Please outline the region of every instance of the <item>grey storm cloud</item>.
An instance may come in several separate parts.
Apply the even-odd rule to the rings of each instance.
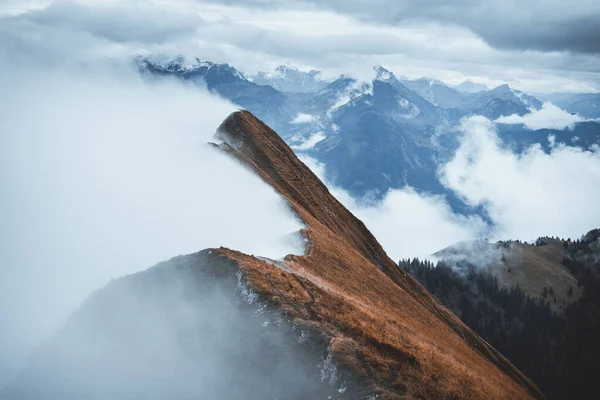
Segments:
[[[14,17],[16,21],[23,20],[44,26],[58,26],[78,31],[85,31],[99,38],[115,42],[161,43],[194,33],[198,27],[204,25],[205,21],[198,15],[180,12],[163,8],[158,8],[134,2],[128,2],[119,6],[92,7],[69,1],[61,1],[51,4],[45,8]]]
[[[593,15],[583,16],[564,21],[558,21],[553,23],[537,25],[534,29],[524,29],[523,31],[498,29],[493,26],[483,27],[479,32],[490,45],[500,48],[529,49],[535,49],[545,51],[554,51],[561,50],[582,53],[600,54],[600,12]]]
[[[458,1],[451,4],[428,0],[423,2],[379,0],[371,2],[328,0],[287,0],[282,2],[266,0],[127,0],[117,1],[95,0],[8,0],[10,5],[0,2],[0,57],[28,57],[40,63],[61,54],[62,58],[84,63],[103,58],[129,58],[141,54],[183,55],[189,59],[199,58],[232,64],[245,73],[268,70],[283,62],[322,70],[331,77],[344,73],[370,79],[373,64],[387,65],[399,75],[415,78],[429,76],[454,84],[468,78],[483,81],[491,87],[504,83],[529,92],[570,92],[597,91],[600,83],[600,56],[597,51],[598,28],[593,25],[600,6],[581,0],[574,0],[567,9],[556,0],[547,0],[543,6],[495,1]],[[36,7],[24,7],[25,2]]]
[[[444,0],[374,0],[367,3],[360,0],[296,0],[283,3],[283,8],[295,4],[309,4],[352,16],[359,19],[392,25],[408,20],[423,20],[463,26],[473,31],[493,47],[504,49],[552,51],[564,51],[596,54],[600,53],[600,10],[600,3],[593,0],[574,0],[568,3],[557,0],[541,2],[533,2],[493,0],[461,0],[449,2]],[[224,3],[235,5],[243,4],[254,7],[282,7],[281,3],[259,0],[229,0]]]

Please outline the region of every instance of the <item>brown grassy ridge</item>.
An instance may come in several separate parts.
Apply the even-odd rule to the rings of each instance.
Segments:
[[[367,386],[382,399],[418,398],[431,399],[513,399],[544,398],[535,385],[499,353],[467,327],[413,279],[397,267],[366,227],[332,196],[323,184],[296,156],[277,134],[247,111],[239,111],[229,116],[218,130],[225,142],[220,146],[255,172],[285,198],[307,227],[302,233],[310,242],[308,253],[303,256],[288,255],[283,263],[290,273],[255,257],[224,248],[218,249],[220,255],[236,261],[242,270],[246,281],[264,300],[282,310],[289,316],[320,331],[328,337],[335,361],[343,369]]]

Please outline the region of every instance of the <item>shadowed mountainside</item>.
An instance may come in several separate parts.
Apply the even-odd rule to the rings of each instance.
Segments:
[[[436,264],[416,259],[399,261],[401,268],[412,275],[465,323],[508,358],[539,386],[550,399],[597,399],[597,372],[600,367],[600,346],[597,339],[600,331],[600,229],[594,229],[575,241],[541,236],[531,245],[517,241],[504,241],[492,244],[485,240],[459,243],[434,254],[443,259]]]

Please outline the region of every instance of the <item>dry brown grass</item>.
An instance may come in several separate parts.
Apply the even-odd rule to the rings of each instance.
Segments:
[[[547,239],[548,244],[541,246],[512,242],[507,247],[497,244],[490,244],[490,251],[501,251],[504,260],[490,263],[487,267],[488,272],[497,277],[499,286],[509,289],[518,285],[525,293],[537,298],[543,298],[542,294],[545,286],[548,290],[553,287],[554,295],[549,295],[544,299],[549,301],[552,309],[556,312],[561,313],[571,304],[576,301],[582,296],[583,292],[576,279],[562,263],[564,255],[563,241],[552,239]],[[463,250],[463,245],[453,245],[436,253],[436,257],[443,258],[449,256],[460,258],[461,254],[468,260],[469,254]],[[573,292],[572,296],[568,295],[570,288]],[[558,300],[554,304],[554,296]]]
[[[535,386],[508,361],[469,329],[414,280],[395,265],[366,227],[336,200],[319,180],[294,154],[278,135],[246,111],[232,114],[220,127],[228,143],[242,146],[221,145],[224,149],[250,167],[286,199],[308,228],[303,233],[310,241],[310,252],[304,256],[287,256],[285,262],[292,274],[249,255],[223,248],[218,250],[220,254],[236,261],[240,266],[249,285],[265,300],[287,313],[290,317],[311,325],[329,338],[335,359],[339,366],[380,394],[381,399],[417,398],[432,399],[507,399],[544,398]]]

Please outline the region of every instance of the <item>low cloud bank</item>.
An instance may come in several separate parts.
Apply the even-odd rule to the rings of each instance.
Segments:
[[[465,216],[453,213],[449,205],[442,196],[420,194],[410,187],[390,190],[381,202],[374,203],[366,199],[355,199],[345,190],[335,186],[325,180],[325,165],[303,154],[301,159],[328,187],[334,196],[340,201],[358,218],[362,220],[380,242],[390,257],[397,261],[402,258],[413,257],[428,257],[433,253],[457,241],[475,239],[486,234],[488,228],[485,222],[478,216]]]
[[[326,137],[326,135],[322,132],[318,132],[309,137],[301,143],[297,145],[292,145],[291,148],[295,150],[304,151],[310,150],[314,148],[319,142],[323,141]]]
[[[50,336],[91,292],[115,278],[144,269],[162,260],[210,247],[226,246],[248,253],[277,259],[289,253],[303,254],[303,242],[296,232],[303,227],[281,197],[251,172],[207,144],[220,123],[236,107],[210,94],[172,82],[146,84],[134,71],[113,66],[85,70],[73,67],[17,65],[0,65],[0,141],[0,183],[4,190],[1,202],[0,253],[3,257],[0,273],[0,386],[12,378],[31,350]]]
[[[549,153],[545,153],[539,145],[534,145],[521,154],[517,154],[502,146],[493,123],[482,117],[473,117],[464,121],[461,127],[463,134],[461,144],[454,157],[441,171],[443,182],[469,204],[484,206],[495,225],[495,236],[499,238],[529,240],[545,235],[571,237],[578,237],[589,230],[600,226],[600,215],[597,211],[597,202],[600,196],[600,150],[588,151],[560,144],[553,146]]]
[[[548,129],[556,129],[560,130],[571,129],[578,123],[588,120],[576,114],[572,114],[560,108],[549,102],[545,102],[540,110],[531,109],[530,113],[526,114],[522,116],[515,114],[508,116],[502,116],[494,122],[505,124],[522,124],[527,128],[531,130]]]

